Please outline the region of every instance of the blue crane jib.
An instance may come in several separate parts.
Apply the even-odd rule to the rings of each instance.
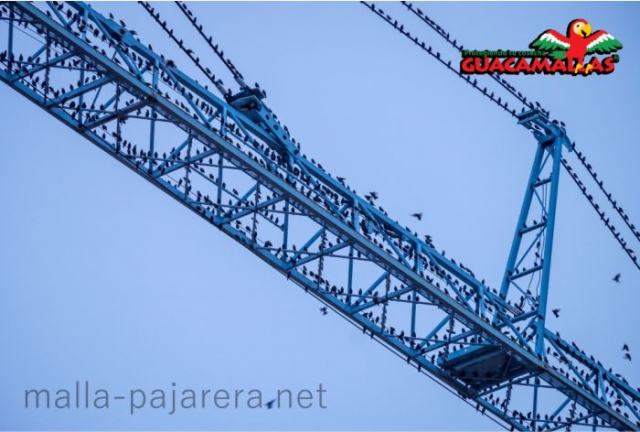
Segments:
[[[208,41],[240,84],[239,92],[230,92],[188,53],[213,84],[212,89],[182,72],[174,63],[139,41],[131,30],[80,2],[0,3],[0,80],[233,239],[299,286],[424,373],[430,375],[507,428],[537,430],[587,426],[594,429],[635,429],[640,419],[640,393],[626,381],[545,326],[553,234],[562,151],[568,142],[564,129],[550,121],[541,111],[531,110],[519,115],[519,122],[532,131],[538,145],[501,287],[494,289],[478,279],[470,269],[437,251],[431,240],[396,222],[377,204],[374,194],[362,197],[306,156],[264,101],[265,91],[247,86],[236,68]],[[539,289],[533,292],[523,281],[535,280]],[[143,5],[158,23],[160,15]]]

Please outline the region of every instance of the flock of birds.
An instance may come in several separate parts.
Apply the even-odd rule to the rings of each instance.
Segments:
[[[628,345],[624,343],[623,348],[624,352],[624,359],[630,361],[632,360],[629,351]],[[378,192],[372,191],[365,195],[365,198],[372,200],[378,199],[379,197]],[[415,218],[419,221],[421,221],[423,216],[423,212],[417,212],[410,215]],[[614,282],[619,283],[621,282],[621,273],[616,273],[612,279]],[[552,311],[553,315],[557,318],[559,318],[561,309],[559,308],[553,308]],[[323,307],[319,310],[324,314],[322,315],[327,315],[327,307]],[[523,297],[521,300],[525,298]]]
[[[376,8],[374,3],[361,2],[373,12],[418,46],[493,102],[512,115],[516,117],[516,109],[510,109],[507,102],[500,97],[495,97],[493,92],[489,93],[486,87],[481,87],[476,79],[471,80],[470,75],[462,74],[451,61],[446,61],[442,58],[441,53],[435,50],[413,35],[400,23],[381,8]],[[640,263],[634,250],[629,247],[621,232],[613,225],[597,203],[593,200],[593,196],[587,192],[586,187],[564,158],[563,165],[589,201],[607,227],[636,266],[640,271]],[[602,180],[597,178],[597,174],[591,164],[587,163],[584,155],[576,149],[576,142],[570,143],[580,162],[596,183],[616,212],[627,226],[636,239],[640,241],[640,230],[633,225],[622,207],[618,205],[612,194],[605,189]],[[445,30],[418,8],[414,7],[411,3],[403,1],[402,4],[410,11],[430,27],[458,51],[462,52],[464,47],[451,37]],[[521,103],[530,109],[542,112],[547,117],[551,116],[549,112],[543,108],[539,102],[531,102],[521,93],[507,81],[498,74],[491,74],[490,78],[494,80]],[[566,125],[562,121],[552,120],[552,123],[565,129]]]
[[[623,351],[625,351],[623,357],[626,360],[631,361],[632,359],[630,354],[628,345],[626,344],[627,343],[623,344]],[[612,279],[612,280],[617,283],[621,283],[621,273],[616,273]],[[561,309],[559,308],[555,308],[551,310],[553,314],[556,318],[559,318]]]
[[[182,190],[186,199],[204,216],[220,214],[231,219],[243,210],[258,204],[259,194],[255,195],[253,202],[217,178],[210,170],[219,166],[210,158],[209,148],[195,149],[190,166],[178,170],[174,167],[184,163],[185,156],[180,149],[173,148],[167,151],[138,149],[136,145],[124,138],[119,126],[127,120],[118,118],[117,127],[110,123],[100,125],[102,139],[115,141],[113,147],[115,152],[131,162],[137,168],[164,177],[168,186]],[[352,292],[329,282],[323,273],[321,256],[316,273],[302,265],[301,272],[316,282],[319,289],[356,305],[368,304],[371,308],[363,310],[363,315],[373,323],[380,324],[383,331],[407,344],[419,354],[433,353],[431,359],[433,363],[438,352],[448,352],[451,344],[454,351],[475,344],[466,328],[449,328],[434,334],[430,340],[422,340],[414,334],[407,334],[386,324],[386,314],[375,314],[373,306],[381,305],[385,307],[390,301],[409,302],[426,305],[434,304],[428,299],[423,299],[411,292],[401,295],[406,286],[386,287],[386,292],[379,294],[378,290]],[[336,210],[349,202],[345,196],[319,182],[306,172],[303,165],[288,170],[281,155],[267,146],[250,140],[234,123],[230,122],[224,125],[224,138],[261,165],[275,172],[299,192],[327,210],[336,214]],[[404,235],[392,236],[382,218],[374,216],[364,217],[360,225],[360,232],[370,241],[393,256],[400,250],[404,259],[423,263],[424,269],[422,275],[437,288],[454,298],[460,303],[473,304],[477,298],[476,292],[454,276],[444,271],[408,242],[407,238],[418,239],[418,234],[407,227]],[[73,84],[66,88],[53,86],[51,80],[42,77],[50,68],[38,75],[28,76],[29,68],[40,63],[42,58],[10,57],[4,51],[0,56],[0,61],[15,72],[24,74],[23,80],[33,89],[48,97],[54,97],[59,106],[78,114],[85,111],[88,121],[98,121],[109,106],[80,104],[75,96],[66,98],[65,93],[74,91]],[[211,105],[193,96],[168,73],[162,70],[161,79],[177,96],[172,99],[168,91],[163,95],[197,119],[205,119],[208,123],[221,116]],[[522,313],[525,302],[531,303],[531,310],[535,309],[535,300],[523,295],[518,304],[501,304],[496,289],[490,289],[487,298],[488,312]],[[196,173],[210,184],[221,187],[225,196],[229,197],[228,203],[224,204],[193,188],[189,172]],[[263,248],[282,258],[312,256],[314,252],[296,249],[295,245],[275,247],[270,240],[264,240]],[[262,218],[280,229],[284,229],[283,222],[277,218],[287,213],[284,207],[273,204],[259,214]],[[255,217],[252,224],[243,225],[240,219],[234,219],[236,228],[255,241],[257,233],[257,223]],[[91,33],[105,41],[107,36],[98,34],[98,29],[68,9],[65,15],[88,29]],[[365,200],[383,215],[388,215],[383,208],[375,205],[380,196],[375,190],[364,195]],[[141,70],[152,63],[132,52],[123,50]],[[130,117],[145,119],[155,118],[153,112],[140,107],[130,113]],[[80,59],[60,61],[54,68],[69,70],[79,66]],[[346,223],[350,223],[353,209],[348,209],[338,216]],[[631,361],[631,354],[628,345],[623,344],[624,359]],[[103,77],[97,72],[92,76],[85,77],[85,84]],[[356,192],[345,186],[345,177],[336,177],[337,181],[350,192]],[[331,249],[340,239],[326,240],[326,247]],[[423,211],[409,215],[419,221],[423,221]],[[174,176],[181,173],[177,182],[164,174],[171,171]],[[424,240],[429,247],[433,247],[431,236],[425,235]],[[135,97],[124,103],[124,108],[135,105]],[[560,317],[560,308],[551,309],[555,317]],[[459,266],[473,277],[473,272],[460,263]],[[620,284],[621,275],[617,273],[612,280]],[[95,44],[94,48],[106,55],[105,49]],[[324,306],[319,310],[324,315],[328,315],[328,308]],[[590,371],[586,368],[579,376],[587,376]],[[267,196],[265,200],[274,198],[276,194]],[[63,50],[64,46],[54,44],[58,49]],[[216,133],[222,133],[222,126],[220,130],[213,128]],[[63,4],[56,4],[61,12]],[[362,258],[361,253],[357,251],[357,258]],[[520,413],[521,418],[527,418],[526,414]],[[570,370],[562,369],[568,376]],[[288,212],[296,213],[295,207]],[[271,408],[273,400],[266,405]]]
[[[381,8],[376,8],[374,3],[361,2],[374,13],[385,21],[429,55],[435,59],[453,73],[465,81],[475,89],[479,91],[492,102],[513,116],[517,116],[517,111],[514,107],[509,107],[508,101],[504,100],[493,92],[490,92],[487,87],[483,87],[479,85],[477,79],[471,79],[470,74],[462,74],[456,64],[449,60],[445,60],[441,53],[412,34],[398,20],[393,18]],[[454,39],[451,39],[450,34],[432,20],[418,8],[414,8],[412,4],[407,2],[401,2],[407,9],[415,14],[428,25],[433,28],[436,32],[459,51],[461,51],[465,48]],[[550,114],[539,102],[533,102],[529,101],[508,82],[497,74],[494,74],[490,76],[524,105],[529,108],[538,110],[547,116]]]

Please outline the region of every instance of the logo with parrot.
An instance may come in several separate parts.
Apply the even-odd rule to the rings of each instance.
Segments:
[[[608,32],[603,30],[592,31],[591,25],[585,19],[575,19],[569,23],[565,36],[555,30],[550,29],[543,32],[529,45],[532,49],[548,52],[552,59],[566,60],[567,68],[575,74],[582,72],[588,74],[597,67],[592,63],[598,58],[594,57],[585,65],[585,56],[589,54],[608,54],[616,52],[622,48],[622,44]],[[618,60],[615,56],[613,60]]]
[[[608,74],[614,71],[615,65],[619,60],[619,56],[615,53],[623,47],[621,42],[605,30],[593,31],[591,24],[583,19],[574,19],[568,24],[566,35],[552,29],[545,30],[534,40],[529,45],[530,51],[498,50],[491,51],[487,50],[481,51],[463,50],[460,66],[460,72],[464,74],[491,74],[495,73],[516,74],[562,74],[587,76],[591,74]],[[606,57],[597,57],[602,54]]]

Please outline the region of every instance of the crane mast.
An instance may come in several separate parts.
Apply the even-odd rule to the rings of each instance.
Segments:
[[[212,82],[215,91],[188,76],[166,58],[138,40],[132,31],[81,2],[57,3],[3,2],[0,7],[0,80],[240,244],[371,337],[378,340],[420,372],[432,376],[505,427],[526,431],[589,426],[593,429],[638,429],[640,393],[623,379],[545,326],[554,222],[563,149],[571,150],[564,128],[550,121],[540,110],[530,110],[518,115],[518,122],[533,133],[537,148],[503,281],[499,289],[490,288],[471,271],[435,249],[432,242],[392,219],[375,201],[375,197],[362,197],[301,153],[301,149],[264,101],[265,92],[242,83],[239,92],[222,94],[217,80]],[[528,278],[538,278],[538,291],[527,290],[520,282]]]

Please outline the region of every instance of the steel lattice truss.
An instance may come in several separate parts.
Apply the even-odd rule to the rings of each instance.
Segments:
[[[262,91],[245,87],[235,95],[219,95],[193,79],[137,40],[133,33],[82,3],[4,3],[0,8],[0,79],[101,149],[234,239],[288,278],[426,374],[435,377],[475,407],[511,429],[528,430],[580,428],[628,430],[638,428],[640,393],[584,352],[544,327],[545,302],[538,292],[525,290],[517,282],[540,274],[544,253],[549,252],[547,218],[533,222],[530,207],[522,212],[516,235],[521,240],[501,290],[489,288],[464,266],[438,252],[428,238],[422,239],[409,229],[399,225],[374,203],[375,197],[362,198],[300,153],[299,148],[266,105]],[[518,117],[523,125],[532,130],[538,141],[538,151],[528,188],[545,216],[556,207],[541,190],[547,183],[557,185],[558,158],[566,141],[564,130],[548,123],[542,114],[532,110]],[[526,262],[530,270],[519,269]]]

